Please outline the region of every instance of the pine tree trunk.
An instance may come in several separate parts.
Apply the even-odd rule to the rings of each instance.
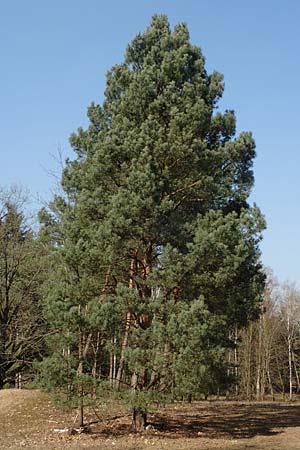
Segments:
[[[126,316],[126,320],[125,331],[122,343],[120,360],[115,384],[116,389],[119,390],[121,381],[122,379],[125,361],[125,354],[128,344],[129,333],[131,325],[131,314],[129,311]]]
[[[98,371],[98,360],[100,345],[100,334],[101,333],[97,332],[96,339],[96,343],[95,347],[93,344],[94,354],[94,360],[92,370],[92,376],[94,380],[93,395],[94,398],[96,398],[97,394],[97,387],[96,385],[97,375],[101,375],[97,373]]]
[[[235,393],[237,397],[238,395],[238,390],[239,386],[238,381],[238,354],[237,347],[238,337],[238,333],[237,326],[235,327],[234,344],[235,344],[234,349],[234,354],[235,378]]]
[[[78,385],[78,418],[77,425],[79,428],[84,427],[84,418],[83,397],[84,394],[83,389],[83,384],[81,378],[83,374],[83,337],[81,331],[79,335],[78,350],[78,356],[79,362],[77,372],[77,377],[79,378]]]
[[[120,360],[119,362],[119,366],[117,374],[115,386],[117,390],[119,390],[121,381],[122,379],[125,361],[125,354],[128,344],[129,334],[131,326],[131,314],[129,311],[126,316],[125,332],[124,335],[122,343]],[[133,289],[134,285],[134,277],[136,270],[136,256],[132,261],[131,263],[129,279],[129,284],[128,284],[130,289]]]
[[[262,360],[262,319],[260,316],[259,322],[258,339],[257,360],[256,384],[256,400],[260,400],[261,398],[261,387],[262,367],[262,363],[261,358]]]
[[[83,398],[83,392],[81,392],[81,396],[79,397],[78,410],[78,420],[77,425],[78,423],[78,428],[83,428],[84,426],[84,415]]]
[[[113,387],[115,387],[117,372],[117,362],[116,349],[117,339],[115,335],[114,340],[114,346],[113,363],[113,374],[112,372],[113,380]]]
[[[110,353],[109,360],[109,383],[111,388],[113,388],[113,355],[114,354]]]
[[[134,432],[141,432],[146,429],[147,423],[147,414],[143,411],[138,408],[134,408],[133,411],[132,423]]]
[[[251,394],[251,356],[252,344],[253,326],[251,322],[249,329],[249,335],[247,359],[246,380],[246,398],[250,400]]]
[[[116,350],[116,346],[117,340],[115,335],[112,339],[111,337],[111,342],[113,346],[113,351],[114,352],[110,353],[110,361],[109,380],[111,388],[114,388],[116,383],[117,371],[117,365]]]
[[[228,352],[228,362],[227,360],[228,365],[227,372],[227,376],[230,377],[231,373],[231,349],[229,349]],[[226,400],[228,400],[230,396],[230,391],[228,388],[226,391]],[[231,338],[231,333],[229,333],[229,341]]]

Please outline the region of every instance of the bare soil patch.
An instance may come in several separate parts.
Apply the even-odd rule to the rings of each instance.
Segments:
[[[0,449],[18,450],[23,449],[60,450],[64,449],[77,450],[104,450],[108,449],[125,450],[206,450],[229,449],[242,450],[246,449],[259,450],[300,450],[300,403],[254,403],[230,402],[203,402],[188,404],[179,403],[155,410],[149,417],[150,426],[142,435],[132,434],[130,417],[119,404],[106,402],[100,405],[96,412],[90,409],[87,418],[91,428],[91,433],[71,436],[53,430],[72,426],[75,416],[55,408],[47,395],[38,391],[16,390],[2,390],[0,394]]]

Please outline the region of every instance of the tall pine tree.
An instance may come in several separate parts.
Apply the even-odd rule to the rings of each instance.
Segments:
[[[252,167],[256,147],[250,132],[235,137],[235,116],[233,111],[215,112],[224,88],[223,76],[216,72],[207,74],[201,50],[190,43],[186,24],[179,24],[171,31],[167,16],[154,16],[146,32],[138,34],[127,48],[124,62],[113,67],[107,76],[104,105],[92,104],[88,109],[90,124],[87,130],[80,129],[69,138],[77,157],[72,161],[68,161],[62,177],[62,185],[68,200],[56,199],[55,206],[63,242],[53,248],[59,255],[48,299],[48,308],[55,308],[54,321],[62,320],[66,311],[74,311],[75,321],[61,323],[61,332],[57,335],[56,348],[65,347],[66,336],[74,335],[71,351],[76,355],[77,376],[91,371],[91,363],[87,358],[89,344],[101,333],[102,352],[96,374],[109,377],[115,389],[125,389],[132,408],[135,429],[145,426],[148,404],[159,395],[180,395],[210,393],[225,385],[224,354],[231,328],[243,325],[257,313],[264,281],[260,266],[258,244],[264,221],[258,209],[250,207],[247,200],[254,181]]]

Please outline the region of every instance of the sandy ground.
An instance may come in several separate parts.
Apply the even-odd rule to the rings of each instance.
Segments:
[[[151,427],[141,435],[134,435],[130,429],[130,419],[126,414],[114,420],[109,420],[115,412],[111,407],[98,411],[98,418],[91,410],[87,417],[91,428],[91,433],[72,436],[55,431],[72,425],[74,416],[55,409],[47,395],[38,391],[14,390],[2,390],[0,394],[0,449],[18,450],[22,449],[63,450],[106,450],[110,449],[123,450],[229,450],[233,449],[238,450],[300,450],[300,403],[260,403],[206,402],[172,405],[155,412],[150,417]]]

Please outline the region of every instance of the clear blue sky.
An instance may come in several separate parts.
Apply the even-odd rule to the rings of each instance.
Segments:
[[[299,207],[300,189],[299,115],[300,95],[300,0],[254,0],[250,1],[232,0],[109,0],[52,0],[0,1],[0,149],[0,186],[6,186],[18,182],[31,190],[33,204],[38,193],[47,198],[54,181],[45,169],[53,170],[55,166],[52,156],[60,146],[67,157],[72,155],[68,142],[68,135],[79,126],[86,125],[86,108],[91,101],[102,102],[106,71],[114,64],[121,61],[127,44],[137,32],[145,29],[154,13],[167,13],[172,25],[185,20],[189,28],[192,42],[201,47],[206,58],[208,71],[216,69],[225,75],[225,93],[220,107],[235,109],[238,121],[238,130],[252,130],[256,141],[258,154],[255,164],[256,185],[251,198],[261,207],[269,225],[262,245],[263,263],[271,267],[281,280],[288,278],[300,282],[300,211]]]

